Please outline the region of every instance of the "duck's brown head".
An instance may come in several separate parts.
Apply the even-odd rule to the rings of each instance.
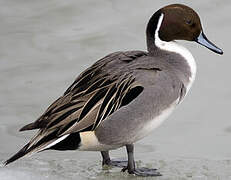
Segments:
[[[163,41],[170,42],[168,41],[179,40],[183,40],[194,41],[202,45],[219,54],[223,54],[222,50],[217,47],[207,39],[203,32],[202,27],[199,16],[198,15],[193,9],[187,6],[180,4],[173,4],[164,7],[157,11],[151,18],[148,24],[147,29],[147,38],[151,39],[154,35],[154,39],[156,38],[155,36],[158,35],[158,38]]]

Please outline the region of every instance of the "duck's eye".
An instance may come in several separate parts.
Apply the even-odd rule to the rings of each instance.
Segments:
[[[191,25],[192,24],[192,20],[186,20],[186,24]]]

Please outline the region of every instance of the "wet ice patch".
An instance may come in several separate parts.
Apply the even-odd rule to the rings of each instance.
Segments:
[[[52,180],[63,180],[63,179],[67,180],[78,179],[78,180],[91,178],[94,179],[97,175],[102,170],[100,162],[95,162],[93,161],[89,162],[85,162],[82,160],[73,160],[69,158],[68,159],[62,158],[58,158],[58,160],[52,160],[48,158],[46,159],[33,157],[31,158],[25,158],[8,165],[0,168],[0,180],[47,180],[45,179]]]
[[[126,171],[126,173],[121,172],[121,168],[102,168],[100,159],[94,160],[87,158],[77,159],[73,159],[69,158],[60,158],[52,160],[48,158],[43,159],[33,158],[24,159],[5,167],[0,168],[0,174],[1,180],[38,180],[42,179],[57,180],[65,179],[65,180],[106,179],[115,180],[119,179],[121,180],[130,178],[134,178],[133,175],[129,175]],[[159,177],[155,177],[155,180],[231,180],[231,160],[220,160],[196,159],[167,157],[162,155],[150,156],[147,152],[145,157],[144,154],[137,154],[136,163],[137,167],[157,168],[158,170],[163,176]],[[153,179],[151,178],[141,178],[144,179]],[[138,176],[136,179],[140,179]]]
[[[22,172],[24,171],[18,171],[7,169],[5,170],[1,170],[0,173],[1,180],[21,180],[21,179],[25,180],[29,180],[33,179],[34,180],[41,179],[41,177],[37,176],[33,173],[31,173],[26,171]]]
[[[163,177],[158,178],[162,180],[168,179],[171,180],[177,179],[182,180],[180,179],[189,180],[231,180],[231,160],[219,160],[197,159],[191,159],[181,158],[177,159],[169,158],[164,157],[166,158],[161,157],[163,158],[154,161],[156,166],[163,175]]]

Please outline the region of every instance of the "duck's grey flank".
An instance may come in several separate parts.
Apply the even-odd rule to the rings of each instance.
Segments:
[[[129,143],[132,143],[141,138],[137,137],[145,124],[154,119],[166,109],[168,109],[178,99],[182,100],[185,94],[187,85],[191,74],[188,65],[181,56],[176,54],[172,57],[170,53],[161,53],[154,59],[147,55],[135,59],[124,67],[124,63],[117,63],[116,59],[112,62],[117,65],[111,64],[111,67],[117,66],[113,71],[116,72],[116,69],[120,69],[126,72],[130,71],[138,84],[144,88],[141,94],[129,104],[121,108],[114,113],[97,128],[95,132],[100,142],[104,144],[110,144],[123,146]],[[162,61],[161,58],[168,59],[168,63]],[[174,62],[172,58],[176,58],[177,62]],[[134,52],[126,52],[129,54]]]

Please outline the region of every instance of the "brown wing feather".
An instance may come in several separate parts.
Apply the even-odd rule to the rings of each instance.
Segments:
[[[25,126],[20,130],[40,129],[36,136],[28,143],[28,149],[32,149],[37,152],[56,140],[61,136],[65,134],[90,130],[94,130],[105,119],[122,106],[127,104],[142,92],[142,88],[135,80],[131,72],[117,73],[122,70],[119,69],[114,72],[107,72],[105,67],[119,61],[126,64],[131,62],[138,57],[146,54],[143,52],[136,51],[132,52],[122,52],[114,53],[98,61],[93,65],[82,73],[67,90],[64,94],[52,104],[48,108],[40,118],[33,123]],[[137,89],[135,88],[140,87],[136,92],[131,90]]]
[[[52,104],[48,108],[41,117],[34,122],[27,125],[20,129],[20,131],[36,129],[39,129],[38,133],[17,153],[7,160],[4,164],[8,164],[24,156],[38,152],[53,146],[52,143],[66,138],[67,136],[59,137],[67,133],[73,133],[69,136],[79,139],[78,138],[79,134],[74,132],[88,131],[97,128],[99,124],[111,114],[116,111],[121,107],[129,103],[137,97],[142,92],[143,87],[138,84],[132,74],[133,70],[126,66],[127,64],[131,63],[136,59],[142,56],[146,56],[147,54],[141,51],[128,51],[126,52],[119,52],[113,53],[105,57],[98,61],[92,66],[79,75],[72,85],[67,89],[65,93]],[[78,139],[74,145],[70,148],[76,149],[78,145]]]
[[[27,125],[20,129],[20,131],[36,129],[40,129],[45,132],[52,132],[57,130],[58,134],[62,133],[66,130],[74,125],[75,129],[83,131],[87,127],[91,126],[93,131],[99,124],[102,120],[115,111],[120,107],[123,98],[128,91],[133,87],[135,83],[135,79],[128,73],[121,76],[116,76],[115,74],[106,72],[104,68],[105,66],[113,61],[124,61],[124,63],[128,63],[140,56],[147,55],[141,51],[134,51],[132,52],[118,52],[111,54],[100,60],[87,69],[81,74],[77,78],[73,83],[67,90],[62,97],[58,98],[53,104],[51,104],[41,117],[33,123]]]

